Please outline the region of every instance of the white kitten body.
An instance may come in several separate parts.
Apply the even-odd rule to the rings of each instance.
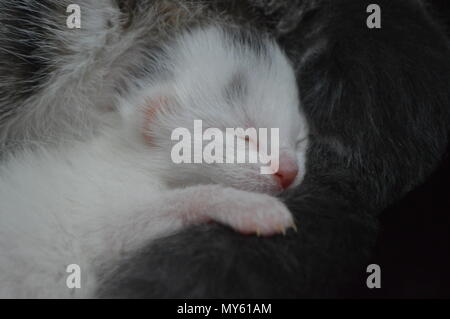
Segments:
[[[0,297],[93,297],[104,268],[113,267],[115,259],[124,257],[156,238],[170,234],[189,224],[211,220],[227,225],[240,232],[267,235],[281,232],[293,225],[293,217],[283,204],[272,196],[281,190],[276,178],[259,174],[259,164],[226,165],[204,164],[177,165],[170,161],[170,132],[177,127],[191,128],[195,119],[202,119],[209,127],[276,127],[280,129],[282,157],[294,160],[300,171],[292,185],[298,185],[304,175],[308,128],[300,112],[294,74],[287,60],[275,44],[264,38],[257,46],[237,40],[216,26],[185,33],[165,48],[158,59],[160,74],[142,78],[130,91],[128,98],[117,97],[119,112],[110,114],[99,132],[86,142],[75,141],[54,147],[39,147],[18,152],[8,157],[0,167]],[[81,268],[81,288],[69,289],[66,284],[67,277],[66,266],[77,263]]]

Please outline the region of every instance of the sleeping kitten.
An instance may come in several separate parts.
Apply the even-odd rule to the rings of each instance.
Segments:
[[[301,224],[301,231],[288,233],[286,237],[260,238],[253,236],[242,236],[219,225],[198,225],[150,243],[129,258],[124,259],[105,276],[97,296],[127,298],[300,298],[373,296],[374,291],[366,288],[366,265],[380,260],[368,260],[377,236],[378,217],[381,212],[424,181],[440,162],[447,148],[450,125],[450,54],[449,41],[435,19],[427,11],[429,1],[405,1],[377,0],[381,9],[382,29],[368,29],[366,22],[369,15],[366,10],[371,1],[338,0],[214,0],[207,2],[235,15],[242,13],[242,23],[256,20],[257,29],[272,31],[288,54],[295,68],[302,104],[310,129],[306,174],[301,186],[290,192],[285,203]],[[130,10],[130,16],[136,17],[137,10]],[[401,237],[401,229],[391,229]],[[355,294],[355,288],[362,290],[362,294]],[[398,205],[387,214],[398,211]],[[406,207],[410,207],[410,199],[406,199]]]
[[[249,32],[211,26],[186,32],[162,48],[156,57],[158,72],[144,73],[125,96],[118,97],[118,113],[111,113],[107,122],[91,140],[20,152],[9,156],[0,169],[0,297],[92,297],[95,290],[100,269],[131,253],[151,240],[177,231],[189,224],[215,221],[246,234],[274,235],[294,226],[294,218],[282,202],[272,196],[300,183],[305,173],[305,153],[308,141],[308,127],[299,109],[299,100],[294,73],[287,59],[275,43],[268,38]],[[171,159],[171,132],[180,126],[191,129],[195,119],[202,119],[204,127],[280,128],[280,154],[278,171],[272,175],[260,175],[260,164],[174,164]],[[81,268],[81,289],[69,289],[66,285],[66,266],[77,263]]]

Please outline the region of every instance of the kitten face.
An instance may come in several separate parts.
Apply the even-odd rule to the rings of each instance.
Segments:
[[[273,42],[267,39],[249,38],[244,41],[214,27],[183,35],[168,54],[170,58],[167,64],[173,77],[165,82],[140,88],[137,94],[138,98],[134,104],[139,106],[142,131],[147,145],[158,158],[165,179],[169,185],[179,186],[207,183],[220,184],[240,189],[274,194],[300,183],[305,173],[305,155],[307,144],[308,127],[299,109],[299,100],[294,72],[285,56]],[[219,163],[205,164],[174,164],[170,156],[172,148],[176,142],[171,140],[172,131],[178,128],[186,128],[193,136],[195,120],[202,120],[203,131],[209,128],[218,128],[225,136],[226,128],[258,129],[266,129],[269,133],[267,141],[269,150],[278,145],[271,145],[270,132],[275,128],[279,130],[279,157],[277,174],[261,175],[260,167],[266,165],[262,162],[239,164],[235,159],[234,164]],[[246,151],[250,148],[260,153],[258,141],[243,137],[246,141]],[[204,147],[210,141],[203,141]]]

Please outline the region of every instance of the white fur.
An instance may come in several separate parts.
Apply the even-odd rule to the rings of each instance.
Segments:
[[[38,93],[17,103],[16,107],[24,111],[7,121],[0,121],[0,153],[6,144],[16,146],[42,144],[51,144],[71,138],[83,139],[96,131],[105,113],[117,108],[115,96],[132,77],[130,70],[148,62],[152,58],[146,50],[146,44],[157,44],[165,40],[178,30],[207,19],[208,15],[201,4],[191,6],[179,0],[155,1],[141,9],[128,26],[128,18],[119,9],[115,0],[80,0],[75,2],[81,7],[81,29],[68,29],[66,25],[68,14],[65,9],[75,1],[69,0],[54,0],[51,7],[37,1],[29,1],[24,5],[23,10],[39,12],[39,25],[49,34],[42,34],[32,30],[20,29],[32,38],[41,39],[41,50],[32,53],[39,59],[49,62],[51,75],[40,85]],[[0,81],[0,108],[8,106],[12,100],[9,95],[10,79],[6,76],[1,76]],[[0,21],[17,20],[21,17],[13,16],[0,5]],[[20,9],[20,5],[13,0],[3,0],[3,2]],[[6,50],[14,54],[14,48],[0,47],[0,50]],[[0,45],[4,34],[0,28]]]
[[[177,127],[191,128],[195,119],[202,119],[209,127],[280,127],[281,146],[287,153],[297,157],[300,171],[296,186],[304,175],[308,128],[300,112],[295,77],[288,61],[276,45],[269,40],[264,41],[269,56],[259,55],[248,47],[235,42],[219,27],[209,27],[184,33],[166,46],[157,58],[160,74],[150,74],[136,82],[126,97],[107,97],[112,100],[117,99],[120,112],[109,117],[96,135],[87,141],[66,143],[54,148],[49,147],[23,151],[8,158],[0,168],[0,297],[93,297],[104,267],[112,267],[117,259],[126,256],[155,238],[177,231],[185,225],[211,219],[243,232],[258,232],[269,235],[289,227],[293,221],[291,214],[279,200],[265,193],[274,194],[278,191],[276,181],[270,176],[260,175],[258,164],[220,165],[175,165],[170,160],[170,131]],[[244,77],[247,88],[243,96],[230,101],[224,98],[224,89],[237,73]],[[68,289],[65,282],[68,275],[65,271],[68,264],[79,264],[82,271],[82,289]],[[168,108],[161,110],[153,122],[145,123],[145,113],[149,100],[167,99]],[[101,89],[96,103],[106,101]],[[149,145],[144,136],[150,136],[153,142]],[[103,83],[102,78],[90,79]],[[71,103],[83,103],[75,99]],[[84,45],[95,45],[93,41]]]

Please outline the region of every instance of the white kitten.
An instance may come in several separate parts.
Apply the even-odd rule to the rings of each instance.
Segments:
[[[126,98],[120,97],[119,112],[91,141],[49,149],[24,151],[9,158],[0,168],[0,297],[93,297],[102,269],[158,237],[172,233],[187,225],[212,220],[229,226],[242,233],[268,235],[279,233],[294,225],[293,217],[284,205],[273,196],[289,186],[298,185],[305,174],[305,154],[307,143],[307,125],[300,111],[295,77],[291,66],[276,44],[266,38],[238,30],[226,31],[217,26],[184,33],[161,50],[156,59],[159,64],[157,73],[147,74],[140,79]],[[202,119],[204,127],[280,128],[280,167],[277,176],[260,174],[260,164],[174,164],[170,157],[173,142],[170,138],[172,130],[178,127],[192,128],[195,119]],[[69,289],[66,285],[66,266],[77,263],[81,268],[81,289]]]

